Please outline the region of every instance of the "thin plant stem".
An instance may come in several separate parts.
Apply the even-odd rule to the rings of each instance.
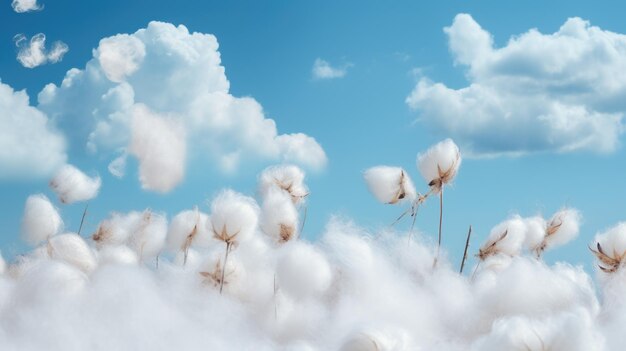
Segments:
[[[408,245],[410,245],[414,227],[416,220],[418,207],[416,206],[414,207],[412,207],[412,213],[411,215],[413,218],[410,229],[409,234],[408,241]]]
[[[480,261],[479,262],[474,269],[470,279],[470,281],[473,281],[476,273],[477,273],[477,271],[479,267],[482,262],[482,260]]]
[[[303,229],[306,222],[307,216],[307,207],[305,204],[303,207],[303,220],[300,229],[299,233],[302,234]]]
[[[224,261],[224,265],[222,268],[220,284],[220,294],[222,294],[224,284],[225,274],[227,262],[228,257],[231,246],[231,244],[232,243],[228,242],[226,244],[226,249]]]
[[[435,268],[437,264],[440,253],[441,244],[442,238],[442,230],[443,208],[443,192],[444,188],[442,184],[441,187],[439,194],[440,203],[439,210],[440,208],[439,219],[438,241],[438,242],[436,254],[433,264],[433,268]]]
[[[471,234],[472,232],[472,227],[470,224],[469,228],[465,245],[464,253],[463,255],[459,273],[462,274],[463,272],[464,267],[466,259],[467,259],[467,254],[469,246]]]
[[[158,271],[159,267],[159,263],[160,259],[159,261],[160,256],[158,253],[156,256],[156,268]]]
[[[86,203],[85,208],[82,215],[81,220],[77,234],[80,235],[83,225],[87,212],[87,211],[89,204],[90,203]]]

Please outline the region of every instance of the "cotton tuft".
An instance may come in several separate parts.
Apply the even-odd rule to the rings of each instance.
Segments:
[[[407,172],[403,169],[399,167],[381,166],[378,166],[367,169],[364,173],[364,178],[370,191],[376,198],[379,201],[386,204],[393,204],[404,201],[413,202],[416,198],[416,190]]]
[[[430,186],[435,186],[435,190],[446,184],[451,183],[458,172],[462,159],[458,146],[450,139],[446,139],[429,148],[425,153],[417,155],[417,167],[425,180]]]
[[[71,165],[66,164],[58,171],[49,184],[51,189],[57,194],[59,201],[65,204],[69,204],[80,201],[85,201],[90,200],[97,196],[99,190],[101,185],[101,179],[97,176],[93,178],[90,178],[77,168]]]
[[[51,237],[59,232],[63,226],[63,222],[56,208],[52,205],[47,197],[42,194],[28,196],[25,206],[21,229],[22,237],[28,244],[35,246],[42,242],[47,240]]]

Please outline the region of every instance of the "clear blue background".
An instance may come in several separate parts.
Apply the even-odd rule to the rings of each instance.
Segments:
[[[427,77],[455,88],[467,85],[462,68],[454,66],[443,30],[459,12],[468,13],[494,36],[496,47],[505,44],[509,37],[535,27],[545,33],[555,32],[568,17],[579,16],[606,30],[625,33],[624,5],[619,2],[531,1],[518,2],[488,1],[314,1],[82,1],[44,0],[44,11],[15,14],[7,0],[0,5],[0,80],[16,89],[26,89],[35,105],[36,95],[47,82],[59,83],[69,68],[83,68],[101,38],[120,33],[132,33],[154,19],[184,25],[192,31],[216,34],[233,95],[252,96],[262,104],[268,116],[276,120],[280,133],[303,132],[315,137],[325,149],[330,162],[324,172],[308,175],[311,191],[305,237],[311,240],[321,234],[330,216],[337,213],[373,230],[388,225],[402,210],[378,204],[366,190],[361,172],[372,165],[388,164],[406,167],[421,191],[427,190],[415,167],[415,154],[447,136],[435,134],[419,123],[403,101],[415,85],[414,68],[420,68]],[[591,257],[586,247],[596,233],[626,218],[625,155],[622,146],[614,154],[602,156],[594,154],[542,154],[513,159],[465,160],[453,188],[445,193],[444,244],[456,265],[460,260],[467,227],[472,223],[475,233],[472,250],[476,250],[490,228],[511,213],[550,215],[564,204],[582,210],[585,219],[579,239],[546,255],[547,261],[564,260],[591,266]],[[207,201],[222,187],[231,187],[252,195],[260,165],[241,169],[236,175],[224,176],[209,163],[190,166],[184,183],[166,196],[141,191],[132,162],[125,180],[114,179],[106,170],[106,160],[87,157],[81,146],[70,149],[70,162],[86,170],[98,170],[104,181],[100,196],[90,203],[87,234],[111,211],[151,208],[172,214],[197,204],[206,208]],[[19,239],[19,223],[26,196],[42,191],[52,197],[44,180],[32,182],[13,180],[0,183],[0,249],[8,258],[26,249]],[[49,41],[62,40],[71,48],[61,63],[31,69],[24,68],[17,62],[13,36],[20,32],[29,36],[43,31]],[[350,62],[354,65],[343,79],[313,81],[310,70],[317,56],[338,65]],[[421,209],[416,226],[433,240],[437,229],[438,206],[434,200]],[[68,230],[77,230],[84,204],[61,206]]]

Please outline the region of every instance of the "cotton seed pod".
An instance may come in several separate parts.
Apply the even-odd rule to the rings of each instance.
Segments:
[[[298,237],[298,212],[289,195],[282,191],[275,189],[271,189],[264,199],[261,211],[260,220],[260,228],[276,242],[284,243]]]
[[[211,207],[211,215],[210,220],[211,226],[211,230],[215,238],[226,243],[235,243],[244,240],[252,234],[257,226],[259,209],[255,201],[251,198],[230,190],[225,190],[218,195],[212,202]]]
[[[50,188],[57,194],[59,201],[66,204],[70,204],[79,201],[84,201],[89,200],[97,196],[101,183],[100,177],[91,178],[72,165],[66,164],[60,169],[49,183]]]
[[[295,204],[299,204],[304,201],[305,197],[308,196],[309,192],[304,182],[305,174],[299,167],[291,165],[274,165],[263,170],[259,178],[259,191],[262,197],[265,198],[271,189],[276,188],[288,193]]]
[[[47,245],[48,253],[51,258],[63,261],[76,267],[85,273],[89,274],[97,267],[97,263],[93,253],[85,241],[79,235],[72,233],[67,233],[51,237]]]
[[[59,232],[63,224],[63,222],[55,207],[51,204],[48,198],[42,194],[28,196],[26,201],[22,223],[21,231],[22,237],[26,242],[34,246],[49,239],[52,236]]]
[[[370,191],[376,198],[379,201],[386,204],[394,204],[405,201],[413,202],[416,198],[416,190],[407,172],[403,169],[399,167],[381,166],[376,166],[365,171],[364,178]]]
[[[417,166],[421,174],[428,184],[435,192],[439,192],[443,186],[452,182],[458,172],[462,159],[458,147],[451,139],[447,139],[429,148],[425,153],[417,155]]]
[[[524,240],[524,236],[526,231],[526,227],[522,218],[518,216],[515,216],[497,225],[491,230],[486,242],[479,250],[478,257],[483,260],[490,256],[501,254],[509,256],[516,256],[520,253]]]

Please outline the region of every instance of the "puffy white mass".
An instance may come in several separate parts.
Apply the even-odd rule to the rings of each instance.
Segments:
[[[347,66],[339,67],[333,67],[329,62],[324,60],[318,57],[314,62],[312,70],[312,74],[313,78],[318,79],[329,79],[340,78],[344,77],[347,73]]]
[[[169,225],[167,237],[167,245],[170,250],[174,252],[187,250],[192,246],[198,246],[205,247],[210,245],[213,234],[211,228],[209,216],[197,209],[182,211],[172,218]]]
[[[306,197],[310,193],[304,181],[305,179],[305,174],[302,169],[294,165],[275,165],[266,168],[261,173],[259,177],[259,193],[264,198],[275,189],[277,189],[286,193],[290,196],[295,204],[303,202]]]
[[[82,237],[73,233],[67,233],[51,237],[47,244],[47,249],[51,258],[63,261],[77,268],[86,273],[90,273],[96,268],[97,264],[95,256],[91,249]]]
[[[258,206],[252,198],[246,196],[229,189],[223,191],[215,197],[211,203],[211,215],[210,219],[211,231],[215,237],[227,243],[244,241],[253,234],[258,224],[259,210]]]
[[[544,240],[545,244],[545,248],[549,248],[563,245],[574,239],[579,233],[579,229],[582,216],[578,210],[571,208],[564,208],[555,213],[547,223],[546,236]]]
[[[46,37],[42,32],[33,36],[30,40],[23,34],[19,34],[14,37],[14,41],[19,50],[17,55],[17,59],[25,68],[34,68],[47,63],[56,63],[62,60],[63,56],[69,51],[69,47],[63,41],[55,41],[50,49],[46,49]]]
[[[458,146],[450,139],[445,139],[429,148],[425,153],[418,154],[417,159],[417,166],[422,176],[430,186],[437,190],[448,183],[452,182],[458,171],[462,160]]]
[[[415,200],[417,195],[415,188],[407,172],[403,169],[399,167],[383,166],[376,166],[366,170],[363,175],[369,190],[376,198],[379,201],[386,204],[395,204],[399,202],[407,201],[411,202]]]
[[[167,234],[168,225],[166,217],[162,214],[156,213],[150,210],[144,210],[139,220],[135,221],[128,241],[129,245],[138,255],[141,260],[151,258],[159,255],[164,247]]]
[[[57,129],[47,116],[38,109],[29,105],[29,98],[25,91],[14,91],[10,86],[0,82],[0,139],[3,145],[0,149],[0,178],[22,178],[47,177],[67,160],[65,138]]]
[[[626,253],[626,222],[621,222],[616,225],[603,232],[596,235],[591,249],[595,251],[599,266],[604,271],[613,272],[622,267]]]
[[[281,248],[277,262],[277,280],[280,287],[288,294],[296,298],[306,298],[312,296],[320,296],[327,291],[331,284],[332,280],[332,269],[325,256],[315,247],[303,241],[294,241]]]
[[[448,37],[450,51],[456,63],[466,68],[468,85],[457,90],[423,76],[406,100],[408,105],[419,112],[421,121],[436,131],[449,135],[459,142],[468,155],[479,156],[514,155],[545,151],[568,152],[583,150],[610,152],[616,149],[623,127],[623,112],[626,106],[622,98],[626,87],[626,35],[601,29],[580,18],[569,18],[555,33],[543,33],[536,29],[512,36],[503,47],[495,47],[491,33],[482,28],[469,14],[458,14],[450,27],[443,29]]]
[[[495,226],[490,232],[485,243],[480,248],[479,256],[482,260],[494,255],[502,254],[508,256],[515,256],[519,255],[525,240],[526,229],[527,229],[523,219],[519,216],[513,216],[513,217]]]
[[[263,232],[270,236],[275,243],[285,243],[298,237],[299,233],[299,219],[298,210],[292,200],[291,196],[280,189],[271,188],[265,195],[263,201],[260,214],[259,225]]]
[[[49,184],[51,188],[57,195],[59,199],[62,203],[69,204],[79,201],[84,201],[92,199],[97,196],[101,184],[101,180],[99,176],[92,178],[83,173],[81,170],[72,165],[66,164],[60,169],[52,179]]]
[[[129,152],[139,160],[139,176],[143,188],[160,192],[168,192],[183,180],[187,148],[185,137],[186,133],[183,126],[177,120],[157,115],[148,110],[144,105],[136,105],[133,111],[132,130],[132,137]]]
[[[26,201],[21,227],[22,238],[28,243],[35,246],[47,240],[60,231],[63,225],[63,222],[57,210],[45,195],[41,194],[29,196]]]
[[[183,180],[188,161],[211,162],[224,172],[234,172],[242,162],[261,162],[266,160],[299,164],[313,170],[321,169],[328,163],[324,150],[314,138],[303,133],[279,134],[275,121],[267,117],[260,103],[250,97],[235,97],[230,92],[230,85],[221,62],[217,39],[212,35],[189,31],[185,26],[159,22],[150,22],[147,27],[130,34],[120,34],[102,39],[84,69],[70,69],[60,84],[48,84],[38,95],[39,107],[66,128],[80,124],[71,134],[73,143],[86,146],[88,150],[113,159],[119,157],[119,150],[128,150],[128,154],[139,160],[140,177],[146,189],[166,192]],[[111,167],[113,174],[123,175],[123,161],[116,161]],[[149,142],[158,135],[169,140],[159,144]],[[153,155],[163,151],[166,157],[160,160]],[[154,122],[155,128],[145,129],[145,123]],[[183,145],[196,151],[188,156]],[[159,117],[158,121],[145,116]]]
[[[11,5],[15,12],[20,13],[35,11],[42,9],[43,7],[42,5],[38,4],[38,0],[13,0],[11,4]]]

